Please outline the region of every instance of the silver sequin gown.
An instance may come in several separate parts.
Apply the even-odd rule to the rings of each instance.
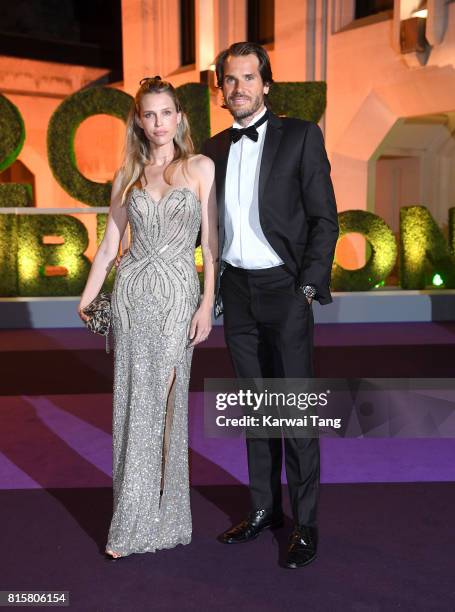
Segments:
[[[133,553],[143,553],[190,543],[192,526],[189,493],[187,408],[192,349],[187,347],[191,319],[200,302],[199,282],[194,260],[194,248],[201,221],[200,202],[189,188],[174,188],[159,201],[155,201],[146,189],[132,189],[127,204],[131,235],[130,250],[122,259],[117,272],[112,297],[113,326],[115,349],[113,404],[113,514],[106,547],[124,556]],[[175,395],[167,460],[165,465],[163,494],[160,499],[161,468],[168,379],[173,370],[176,374]]]

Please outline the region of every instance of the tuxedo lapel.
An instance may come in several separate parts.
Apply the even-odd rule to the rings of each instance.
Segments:
[[[230,137],[229,130],[227,130],[220,135],[219,143],[217,143],[216,158],[215,162],[216,182],[217,199],[219,218],[219,222],[220,228],[224,228],[225,198],[225,188],[227,165],[231,142]]]
[[[259,179],[258,195],[259,199],[259,205],[262,202],[266,186],[281,139],[282,135],[282,122],[280,118],[270,112],[268,121],[262,154],[261,165]]]

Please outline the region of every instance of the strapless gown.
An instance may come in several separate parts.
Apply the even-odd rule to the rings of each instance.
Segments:
[[[113,401],[113,514],[106,547],[124,556],[134,553],[143,553],[190,543],[192,526],[189,492],[188,453],[188,389],[193,349],[188,346],[191,319],[199,304],[200,296],[199,282],[194,260],[194,249],[201,221],[200,202],[190,188],[173,188],[159,201],[154,200],[147,190],[133,188],[126,203],[131,233],[131,246],[118,267],[112,295],[112,320],[115,354]],[[168,452],[164,472],[163,492],[160,496],[164,434],[166,419],[168,380],[175,371],[175,382]]]

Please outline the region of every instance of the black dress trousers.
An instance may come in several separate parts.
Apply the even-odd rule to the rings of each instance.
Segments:
[[[266,269],[248,270],[227,265],[221,277],[220,290],[224,308],[224,323],[225,337],[237,378],[308,378],[313,376],[312,356],[314,323],[312,309],[303,293],[297,290],[295,278],[284,265]],[[285,453],[285,466],[294,520],[297,525],[316,526],[320,468],[319,451],[319,440],[315,438],[284,437]],[[252,511],[265,509],[279,516],[282,512],[281,495],[282,438],[248,437],[247,450]]]

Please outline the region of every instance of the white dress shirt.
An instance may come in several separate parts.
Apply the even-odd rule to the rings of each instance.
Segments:
[[[223,250],[222,259],[233,266],[248,269],[260,269],[278,266],[284,263],[268,242],[261,228],[259,217],[258,186],[262,154],[267,125],[267,121],[257,128],[259,141],[255,142],[246,136],[242,136],[235,144],[231,142],[227,166],[225,186],[225,240]],[[256,123],[265,113],[267,109],[263,109],[248,125]],[[233,127],[238,128],[247,127],[234,122]]]

